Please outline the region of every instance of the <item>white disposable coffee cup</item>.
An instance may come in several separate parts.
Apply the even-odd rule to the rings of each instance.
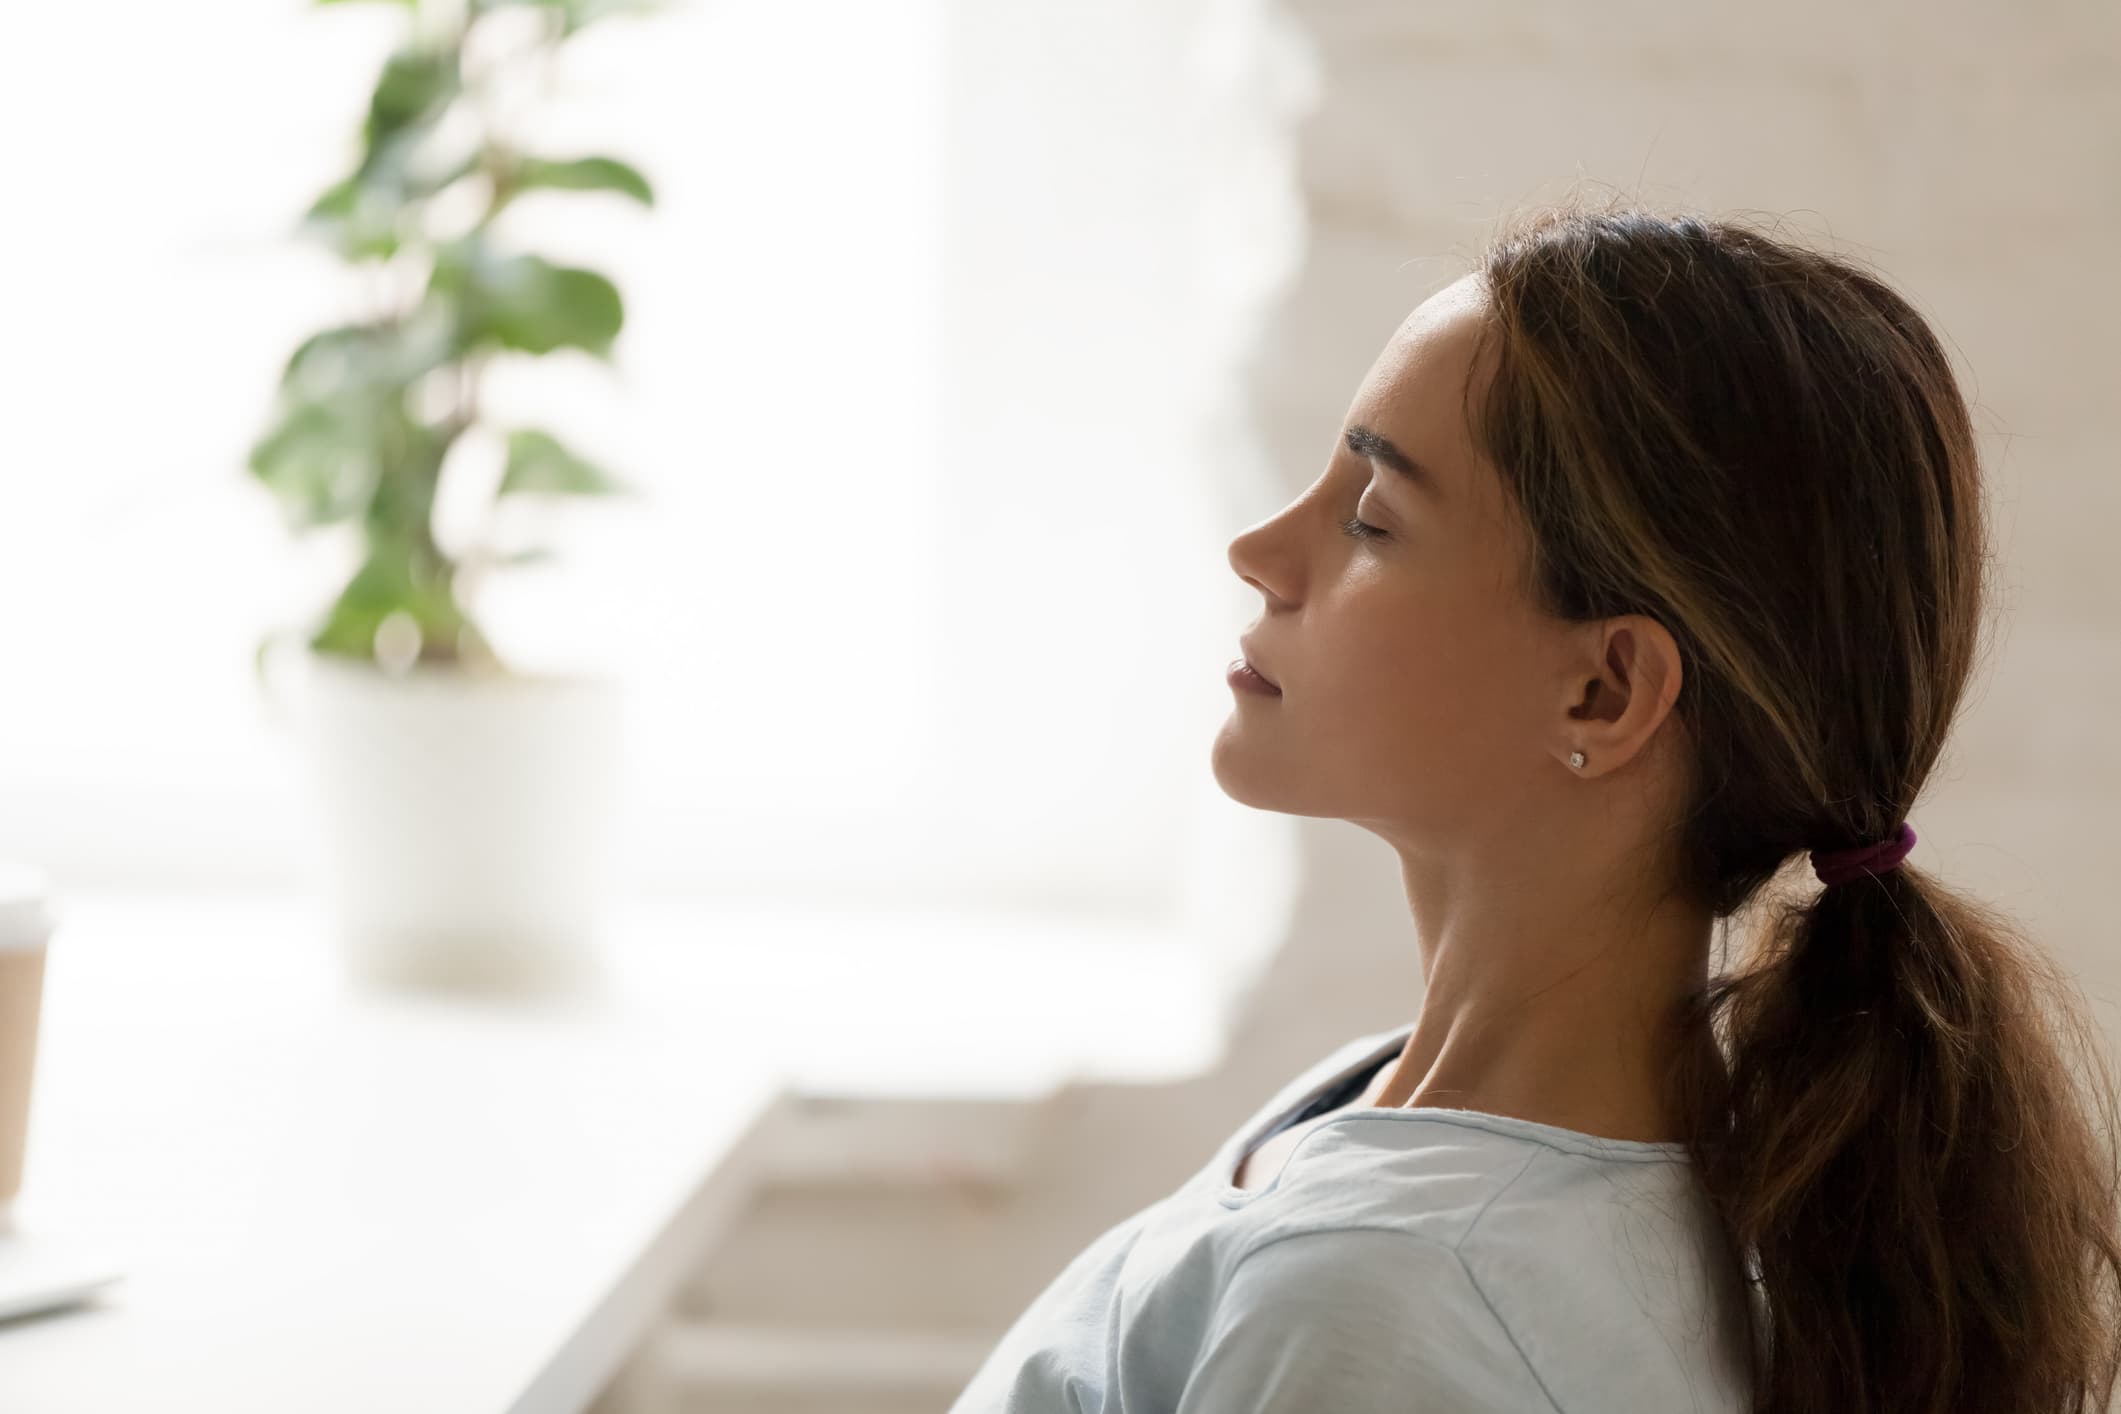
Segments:
[[[48,943],[57,925],[46,874],[24,861],[0,859],[0,1215],[21,1189]]]

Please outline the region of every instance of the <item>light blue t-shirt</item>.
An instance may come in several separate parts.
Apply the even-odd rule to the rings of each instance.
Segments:
[[[1239,1157],[1278,1129],[1353,1097],[1410,1035],[1411,1024],[1350,1041],[1284,1086],[1175,1191],[1108,1229],[1073,1259],[1014,1322],[951,1407],[950,1414],[1392,1414],[1722,1414],[1746,1410],[1745,1281],[1679,1144],[1613,1140],[1486,1112],[1431,1108],[1360,1108],[1332,1114],[1304,1136],[1266,1186],[1243,1191],[1229,1183]]]

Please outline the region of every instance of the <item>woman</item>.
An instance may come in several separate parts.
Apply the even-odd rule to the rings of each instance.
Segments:
[[[2120,1282],[2111,1078],[2070,1068],[2092,1043],[2069,984],[1999,916],[1908,863],[1909,817],[1979,660],[1987,536],[1974,432],[1945,354],[1919,314],[1870,272],[1740,223],[1618,207],[1547,210],[1515,223],[1400,327],[1359,389],[1323,474],[1296,501],[1231,544],[1232,567],[1264,600],[1212,763],[1222,788],[1248,806],[1358,823],[1398,854],[1427,984],[1411,1024],[1350,1041],[1271,1098],[1192,1180],[1097,1238],[1018,1319],[955,1405],[956,1412],[1567,1411],[2074,1411],[2104,1408],[2115,1386]],[[1743,910],[1754,942],[1739,967],[1710,968],[1719,924]],[[1803,854],[1817,879],[1769,887]]]

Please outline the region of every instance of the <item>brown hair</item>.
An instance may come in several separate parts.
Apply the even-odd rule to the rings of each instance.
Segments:
[[[1910,815],[1979,659],[1989,549],[1974,429],[1943,348],[1916,309],[1856,261],[1777,237],[1745,220],[1657,214],[1617,199],[1602,209],[1574,200],[1509,220],[1477,256],[1491,305],[1482,337],[1495,377],[1467,422],[1529,530],[1528,592],[1552,613],[1577,621],[1641,612],[1668,627],[1685,662],[1674,714],[1691,745],[1692,784],[1672,837],[1678,880],[1721,921],[1752,902],[1759,922],[1743,968],[1718,970],[1676,1016],[1672,1086],[1695,1169],[1750,1280],[1754,1409],[1779,1414],[2054,1413],[2106,1407],[2120,1361],[2114,1088],[2069,980],[2000,915],[1911,864],[1822,889],[1805,869],[1792,890],[1766,888],[1794,857],[1884,840]]]

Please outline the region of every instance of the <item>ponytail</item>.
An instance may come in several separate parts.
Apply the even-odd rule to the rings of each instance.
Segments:
[[[1689,1035],[1709,1027],[1727,1071],[1704,1069],[1701,1048],[1686,1048],[1675,1081],[1698,1173],[1758,1288],[1753,1305],[1756,1414],[2098,1414],[2111,1398],[2116,1377],[2121,1245],[2116,1236],[2115,1093],[2068,981],[1999,916],[1908,865],[1779,906],[1747,971],[1719,976],[1687,1006]],[[2081,1090],[2071,1064],[2083,1058],[2091,1085]]]

